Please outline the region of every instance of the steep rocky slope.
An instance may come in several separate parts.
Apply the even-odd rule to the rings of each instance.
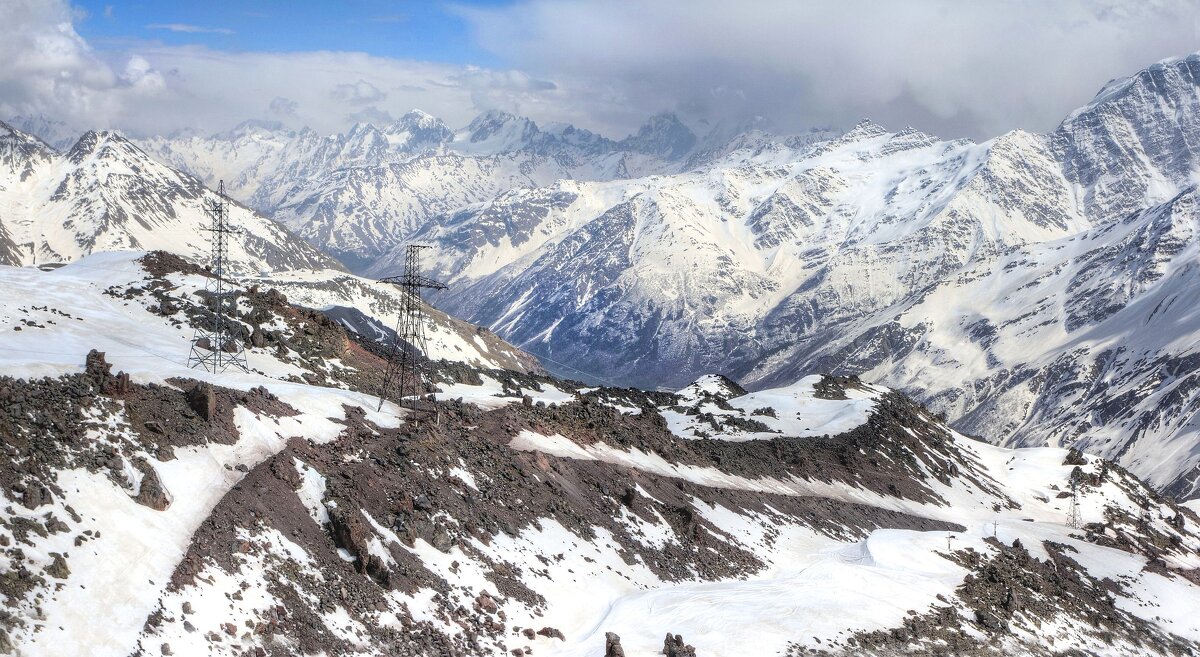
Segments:
[[[0,351],[0,431],[7,456],[0,464],[7,504],[0,513],[1,652],[35,655],[405,655],[596,655],[618,642],[630,657],[657,654],[741,655],[752,644],[757,654],[1123,654],[1180,655],[1198,651],[1200,517],[1151,491],[1118,466],[1062,448],[1009,450],[965,438],[899,393],[850,378],[806,377],[789,386],[750,393],[721,377],[705,377],[677,393],[586,387],[534,373],[491,369],[480,350],[475,363],[444,359],[436,366],[436,415],[403,413],[390,401],[376,412],[379,359],[372,335],[352,332],[323,312],[290,305],[266,284],[238,289],[239,324],[253,372],[211,375],[182,366],[191,323],[206,316],[201,270],[171,255],[96,255],[52,272],[2,267],[4,351]],[[1078,491],[1079,527],[1069,527],[1072,482]]]

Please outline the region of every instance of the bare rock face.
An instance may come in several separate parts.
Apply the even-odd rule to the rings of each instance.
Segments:
[[[86,355],[85,362],[85,374],[89,381],[98,390],[102,390],[111,376],[111,364],[107,363],[104,352],[93,349]]]
[[[171,498],[163,485],[155,469],[143,461],[134,464],[142,472],[143,476],[139,491],[134,499],[138,503],[158,511],[164,511],[171,505]]]
[[[605,653],[604,657],[625,657],[625,653],[620,642],[620,638],[617,634],[610,632],[606,632],[605,639]]]
[[[212,385],[207,383],[197,383],[187,394],[187,401],[192,410],[197,413],[200,417],[206,421],[212,421],[216,413],[216,396]]]
[[[49,504],[53,501],[53,497],[51,493],[45,486],[36,483],[27,487],[21,496],[21,501],[22,505],[29,509],[35,509],[45,504]]]
[[[696,652],[694,647],[683,642],[681,635],[675,634],[667,633],[664,642],[662,653],[668,657],[696,657]]]

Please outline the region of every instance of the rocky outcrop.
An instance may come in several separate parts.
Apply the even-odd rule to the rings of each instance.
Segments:
[[[616,634],[608,631],[605,635],[605,646],[604,657],[625,657],[625,653],[621,643],[620,637]]]

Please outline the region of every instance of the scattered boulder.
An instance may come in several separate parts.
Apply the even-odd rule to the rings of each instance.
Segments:
[[[171,497],[163,485],[155,469],[144,461],[137,461],[134,465],[143,475],[139,491],[134,499],[138,503],[158,511],[164,511],[171,505]]]
[[[132,389],[132,384],[130,375],[122,371],[116,375],[107,379],[103,386],[103,392],[107,395],[116,397],[128,395]]]
[[[85,376],[96,390],[103,390],[107,381],[111,376],[111,364],[107,363],[104,352],[93,349],[88,352],[85,358]]]
[[[200,382],[196,384],[186,395],[186,399],[191,409],[200,417],[206,421],[211,422],[216,413],[216,396],[212,384]]]
[[[51,564],[45,568],[45,572],[49,575],[55,578],[64,580],[69,578],[70,574],[70,570],[62,554],[58,553],[50,553],[53,559]]]
[[[625,653],[621,645],[620,638],[617,634],[610,632],[606,632],[605,637],[605,650],[604,657],[625,657]]]
[[[21,504],[28,509],[32,510],[46,504],[50,504],[53,500],[51,492],[43,485],[39,483],[34,483],[26,487],[21,497]]]
[[[679,634],[672,635],[671,633],[667,633],[664,642],[662,653],[668,657],[696,657],[696,652],[694,647],[690,645],[686,645]]]

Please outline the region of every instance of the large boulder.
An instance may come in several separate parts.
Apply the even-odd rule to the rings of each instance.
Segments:
[[[617,634],[610,632],[606,632],[605,637],[605,650],[604,657],[626,657],[620,642],[620,638]]]
[[[216,396],[212,385],[208,383],[198,382],[186,395],[186,399],[191,409],[200,417],[206,421],[212,421],[216,414]]]

